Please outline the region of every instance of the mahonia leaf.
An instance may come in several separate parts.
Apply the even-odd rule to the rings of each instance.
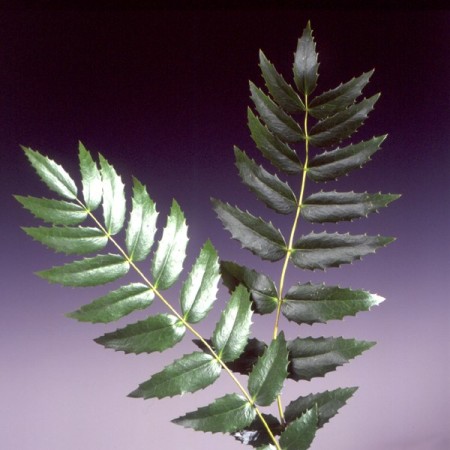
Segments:
[[[266,445],[265,445],[261,447],[258,447],[258,450],[276,450],[276,447],[274,445],[270,444]]]
[[[215,300],[218,289],[218,282],[220,278],[219,271],[218,254],[209,240],[204,245],[187,278],[183,285],[181,292],[181,303],[182,313],[186,321],[190,323],[196,323],[204,319],[211,309]]]
[[[351,105],[361,94],[363,89],[367,84],[374,71],[375,70],[365,73],[358,77],[338,86],[338,87],[325,92],[320,95],[313,98],[309,104],[308,112],[315,118],[320,119],[333,115]]]
[[[282,214],[289,214],[295,211],[297,206],[297,200],[295,195],[287,183],[283,182],[275,175],[270,174],[266,170],[259,166],[243,152],[239,148],[235,147],[236,164],[239,170],[240,175],[243,182],[261,200],[269,207]]]
[[[304,132],[298,123],[278,106],[273,101],[251,82],[250,83],[251,97],[255,105],[257,112],[269,129],[276,135],[285,142],[296,143],[304,140]]]
[[[177,202],[173,200],[170,213],[167,219],[167,223],[152,262],[152,272],[155,280],[154,284],[158,289],[163,290],[167,289],[176,282],[183,268],[183,264],[186,256],[186,249],[188,241],[187,232],[188,228],[186,224],[185,217]]]
[[[290,288],[283,299],[282,310],[283,315],[290,320],[300,324],[324,323],[330,320],[340,320],[346,316],[353,316],[362,311],[368,311],[373,306],[380,304],[385,298],[362,290],[354,290],[332,286],[318,285],[307,283],[296,285]]]
[[[147,381],[139,385],[138,389],[129,394],[129,397],[146,399],[151,398],[158,398],[171,397],[189,392],[191,393],[205,388],[215,382],[220,375],[222,367],[218,361],[208,354],[199,352],[194,352],[175,361],[160,372],[154,375]]]
[[[111,235],[117,234],[122,228],[125,220],[126,204],[124,190],[124,185],[120,177],[116,172],[113,166],[101,155],[99,156],[101,170],[103,193],[103,212],[106,231]]]
[[[14,195],[15,199],[19,202],[37,218],[49,223],[60,225],[76,225],[84,221],[87,217],[87,211],[81,206],[75,203],[58,200],[32,197],[30,196],[25,197],[18,195]]]
[[[270,444],[272,440],[259,417],[257,417],[252,423],[243,429],[235,433],[234,434],[235,439],[246,445],[250,445],[259,449],[276,449]],[[279,435],[284,429],[277,418],[270,414],[262,414],[266,422],[274,435]],[[259,446],[263,445],[263,447]]]
[[[253,400],[257,405],[264,406],[268,406],[272,404],[280,393],[287,375],[288,357],[288,352],[283,331],[271,343],[267,348],[261,358],[259,358],[249,376],[248,383],[248,389]]]
[[[89,152],[81,142],[79,142],[79,156],[80,170],[82,178],[83,196],[86,206],[89,211],[93,211],[100,205],[102,198],[102,178],[96,163]]]
[[[161,314],[149,317],[145,320],[134,323],[95,339],[95,342],[109,348],[127,353],[133,353],[138,354],[142,353],[161,352],[172,347],[176,344],[181,341],[185,333],[185,326],[181,323],[177,317],[169,314]]]
[[[34,239],[38,241],[57,252],[62,252],[68,254],[81,254],[99,251],[105,247],[108,241],[107,237],[99,228],[85,227],[21,227],[25,232]]]
[[[383,141],[386,139],[387,135],[375,137],[367,141],[363,141],[357,144],[352,144],[343,148],[338,148],[334,150],[317,155],[310,163],[307,173],[307,176],[315,182],[321,182],[334,180],[343,175],[347,174],[352,170],[360,168],[369,161],[371,156],[379,149]]]
[[[295,151],[271,132],[267,127],[263,125],[259,119],[249,107],[248,110],[248,124],[251,134],[252,139],[265,158],[269,160],[275,167],[289,174],[296,174],[302,171],[302,165]]]
[[[232,237],[240,242],[242,246],[263,259],[272,261],[276,261],[282,258],[286,253],[286,245],[283,237],[280,231],[274,228],[273,224],[265,222],[261,219],[228,204],[215,199],[213,199],[213,207],[225,228],[231,233]]]
[[[222,280],[231,292],[240,284],[244,285],[250,293],[250,297],[253,303],[253,307],[254,311],[260,314],[266,314],[270,313],[276,309],[278,301],[278,294],[274,282],[268,277],[253,270],[229,261],[221,261],[220,264]]]
[[[91,258],[87,258],[43,271],[37,272],[38,275],[51,283],[58,283],[67,286],[80,287],[101,285],[111,282],[125,275],[129,270],[129,264],[121,255],[113,254],[99,255]]]
[[[380,95],[376,94],[368,99],[365,99],[330,117],[324,119],[312,127],[310,131],[310,141],[312,145],[319,147],[326,147],[339,144],[343,140],[351,136],[362,124],[367,117],[369,113],[373,108]]]
[[[301,212],[302,217],[310,222],[317,223],[330,222],[349,221],[363,217],[367,217],[370,213],[378,211],[379,208],[385,207],[391,202],[399,198],[401,195],[379,193],[375,194],[348,192],[343,193],[334,191],[332,192],[321,192],[312,195],[303,201]]]
[[[293,68],[295,84],[300,91],[306,95],[311,94],[315,89],[317,84],[319,63],[318,62],[318,55],[315,48],[316,46],[312,34],[310,23],[308,22],[307,27],[304,29],[302,37],[298,41],[297,48],[294,57],[294,64]]]
[[[299,338],[288,342],[289,357],[290,363],[289,369],[290,377],[297,381],[300,380],[310,380],[315,377],[322,377],[327,373],[333,371],[339,366],[341,366],[375,345],[375,342],[363,341],[359,341],[354,339],[332,338],[322,338]]]
[[[134,261],[141,261],[145,260],[149,253],[153,244],[156,231],[156,222],[158,215],[154,202],[150,198],[144,185],[134,178],[132,205],[132,209],[126,233],[126,245],[130,259]]]
[[[50,189],[66,199],[73,200],[77,199],[77,188],[73,180],[63,167],[59,165],[52,160],[38,152],[22,146],[22,148],[31,164],[41,179]]]
[[[211,404],[198,409],[174,420],[172,422],[187,428],[192,428],[199,431],[217,433],[215,432],[231,433],[244,428],[254,420],[256,413],[252,405],[242,396],[235,394],[228,394],[216,400]]]
[[[291,258],[294,264],[300,268],[312,270],[318,269],[323,270],[329,267],[338,267],[342,264],[349,263],[362,257],[370,253],[374,253],[378,248],[386,246],[395,239],[391,237],[356,235],[323,232],[321,233],[311,233],[302,237],[294,244]]]
[[[279,442],[282,450],[307,450],[310,446],[315,436],[318,425],[318,417],[317,406],[314,406],[288,425],[284,432],[281,434]]]
[[[269,92],[274,100],[288,113],[297,113],[305,111],[305,106],[298,94],[294,90],[277,71],[274,66],[266,57],[262,51],[260,50],[259,54],[260,66],[264,80]]]
[[[290,403],[285,410],[285,420],[289,423],[300,417],[307,411],[317,405],[318,415],[318,428],[321,428],[325,424],[333,417],[337,414],[339,409],[345,405],[347,401],[354,393],[359,388],[355,387],[350,388],[339,388],[332,391],[327,391],[315,394],[311,394],[305,397],[300,397]]]
[[[66,316],[83,322],[100,323],[108,323],[119,319],[138,309],[144,309],[151,305],[155,296],[153,290],[141,283],[133,283],[122,287],[107,294],[80,308],[79,310],[66,314]]]
[[[212,342],[216,351],[224,362],[232,361],[239,357],[245,348],[250,331],[251,319],[252,314],[249,293],[244,286],[240,285],[235,290],[232,295],[217,324],[212,337]]]

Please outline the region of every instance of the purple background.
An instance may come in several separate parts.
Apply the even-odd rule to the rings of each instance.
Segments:
[[[381,307],[342,322],[302,328],[283,322],[288,337],[332,335],[379,341],[375,348],[324,378],[308,383],[287,382],[284,403],[301,395],[342,386],[360,386],[360,390],[335,419],[316,435],[313,450],[444,450],[449,448],[449,336],[448,268],[449,68],[450,12],[446,11],[292,11],[288,10],[204,11],[32,11],[3,11],[0,17],[0,113],[2,237],[2,292],[0,322],[0,448],[7,450],[137,450],[181,448],[226,450],[244,448],[228,436],[202,434],[173,425],[170,420],[235,389],[226,378],[201,393],[173,399],[143,401],[126,398],[126,394],[180,354],[194,351],[188,336],[180,346],[163,354],[132,356],[105,350],[91,340],[116,326],[81,324],[62,316],[108,291],[104,288],[74,290],[50,285],[32,274],[66,260],[27,238],[18,226],[36,223],[12,198],[12,194],[48,196],[17,145],[23,144],[48,154],[76,175],[78,138],[92,151],[100,151],[109,159],[129,186],[132,174],[146,184],[161,213],[160,226],[174,196],[188,215],[191,241],[188,267],[205,239],[210,237],[224,259],[235,259],[279,278],[280,264],[264,264],[231,241],[210,209],[209,197],[213,195],[271,219],[286,232],[289,221],[271,215],[240,183],[233,161],[232,147],[235,143],[258,159],[246,127],[249,78],[262,86],[257,60],[259,47],[286,77],[290,77],[293,51],[308,19],[312,21],[320,62],[319,91],[325,90],[375,67],[376,71],[365,95],[381,91],[383,95],[357,138],[387,133],[391,135],[367,167],[335,185],[341,190],[403,193],[402,198],[380,214],[337,229],[398,236],[397,242],[353,265],[313,275],[290,269],[289,284],[310,279],[378,292],[388,299]],[[274,317],[255,318],[254,332],[258,337],[269,338]],[[221,308],[217,308],[199,328],[209,335]],[[218,304],[223,305],[228,297],[221,288]],[[119,322],[120,326],[143,315],[137,314]],[[299,231],[307,233],[310,227],[301,222]],[[309,192],[321,189],[309,182]],[[154,304],[152,312],[163,310]]]

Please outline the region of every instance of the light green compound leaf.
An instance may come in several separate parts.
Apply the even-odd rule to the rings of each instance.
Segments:
[[[59,200],[39,198],[29,196],[25,197],[16,194],[15,199],[22,204],[24,208],[31,212],[35,217],[49,223],[60,225],[76,225],[84,221],[87,217],[87,211],[78,204]]]
[[[302,237],[294,244],[294,248],[291,254],[291,259],[294,264],[302,269],[314,270],[317,269],[323,270],[330,267],[338,267],[343,264],[350,263],[355,260],[359,260],[364,256],[368,254],[373,253],[379,248],[385,246],[395,239],[391,237],[356,235],[323,232],[321,233],[311,233]]]
[[[300,417],[306,412],[317,405],[318,411],[318,428],[320,428],[338,413],[338,410],[345,405],[347,401],[355,392],[359,388],[355,387],[350,388],[339,388],[335,390],[315,394],[311,394],[305,397],[300,397],[289,404],[285,410],[285,420],[289,423]]]
[[[368,214],[378,211],[379,208],[385,207],[391,202],[399,198],[401,195],[379,193],[375,194],[348,192],[325,192],[321,191],[305,199],[301,209],[301,214],[303,218],[313,223],[348,221],[368,216]]]
[[[45,279],[51,283],[58,283],[67,286],[79,287],[94,286],[108,283],[118,279],[125,275],[129,269],[129,263],[123,259],[122,255],[109,254],[105,255],[98,255],[91,258],[87,258],[43,271],[37,273],[37,275]]]
[[[367,99],[365,99],[330,117],[324,119],[312,127],[310,131],[310,141],[312,145],[319,147],[327,147],[339,144],[343,140],[349,137],[361,126],[371,110],[373,110],[374,105],[381,94],[377,94]]]
[[[259,166],[243,152],[239,148],[235,147],[236,166],[238,167],[241,178],[244,184],[262,201],[269,207],[281,214],[289,214],[295,211],[297,207],[297,200],[295,195],[287,183],[283,182],[275,175],[270,174],[266,170]]]
[[[151,305],[155,296],[153,291],[146,285],[139,283],[134,283],[122,287],[107,294],[82,307],[78,310],[65,315],[69,317],[83,322],[100,323],[108,323],[119,319],[138,309],[144,309]]]
[[[304,140],[304,132],[298,123],[278,106],[273,101],[251,82],[250,83],[251,98],[253,101],[257,112],[269,129],[271,131],[282,140],[286,142],[295,143],[300,142]]]
[[[385,299],[382,297],[363,290],[354,290],[332,286],[318,285],[308,283],[296,285],[290,288],[286,294],[282,306],[282,312],[285,317],[299,324],[325,323],[330,320],[340,320],[346,316],[353,316],[360,312],[370,310],[371,307],[379,305]]]
[[[234,434],[235,439],[246,445],[249,445],[256,448],[261,449],[271,450],[276,448],[270,443],[273,442],[260,418],[256,417],[252,423],[243,429],[235,433]],[[273,435],[278,435],[284,430],[278,419],[272,415],[263,413],[262,416],[270,428]]]
[[[170,213],[167,219],[167,223],[152,262],[152,272],[154,279],[154,284],[158,289],[163,290],[167,289],[175,283],[179,276],[183,268],[183,263],[185,259],[188,240],[187,232],[188,228],[186,224],[185,217],[175,199],[172,204]]]
[[[231,233],[232,237],[240,242],[242,246],[263,259],[272,261],[276,261],[282,258],[286,253],[286,245],[283,237],[280,231],[276,229],[270,222],[266,222],[261,219],[228,204],[215,199],[212,199],[213,207],[222,223],[224,227]]]
[[[254,311],[260,314],[266,314],[270,313],[276,309],[278,300],[278,294],[274,282],[268,277],[244,266],[228,261],[220,261],[222,281],[231,293],[239,284],[243,284],[250,293],[250,297],[253,303],[253,307]]]
[[[315,182],[324,182],[334,180],[341,176],[348,174],[351,171],[360,168],[371,159],[371,156],[380,149],[382,142],[386,139],[387,135],[375,137],[367,141],[363,141],[357,144],[352,144],[343,148],[338,148],[334,150],[317,155],[310,163],[307,173],[307,176]]]
[[[311,94],[315,89],[317,84],[319,63],[318,62],[318,55],[315,49],[316,45],[313,38],[309,21],[307,27],[304,29],[302,37],[298,41],[297,48],[294,57],[294,64],[293,68],[294,76],[294,80],[297,87],[301,92],[307,95]]]
[[[247,344],[247,340],[250,332],[251,320],[252,314],[248,291],[242,286],[238,286],[233,293],[217,324],[212,337],[212,342],[216,351],[224,362],[232,361],[239,357]]]
[[[57,193],[63,197],[70,200],[75,200],[77,197],[77,188],[73,180],[63,167],[59,165],[52,160],[38,152],[22,146],[22,148],[31,164],[41,179],[49,188],[51,190]]]
[[[126,233],[126,246],[130,259],[134,261],[141,261],[145,260],[149,253],[154,242],[154,238],[156,231],[156,223],[158,215],[154,202],[150,199],[145,186],[140,183],[135,177],[133,183],[132,209]]]
[[[106,246],[108,239],[100,229],[88,227],[54,227],[21,227],[25,232],[34,239],[38,241],[57,252],[69,254],[81,254],[95,252],[101,250]]]
[[[146,399],[151,398],[161,398],[190,393],[203,389],[215,382],[220,375],[222,367],[211,355],[199,352],[194,352],[175,361],[160,372],[154,375],[147,381],[139,385],[138,389],[129,394],[129,397]]]
[[[267,127],[263,125],[250,108],[248,108],[248,124],[251,134],[251,136],[256,146],[261,152],[265,158],[269,160],[275,167],[289,174],[296,174],[302,171],[302,165],[295,151],[271,132]]]
[[[172,347],[176,344],[181,341],[185,333],[185,327],[175,316],[167,314],[160,314],[129,325],[123,328],[107,334],[95,339],[95,342],[102,345],[107,348],[134,354],[160,352]]]
[[[83,196],[87,209],[91,211],[95,210],[100,205],[102,198],[102,180],[101,175],[96,163],[93,159],[90,153],[80,141],[79,144],[79,159],[83,190]]]
[[[340,85],[339,86],[313,98],[309,105],[309,112],[314,118],[321,119],[333,115],[351,105],[361,94],[363,89],[367,84],[374,71],[374,70],[364,73],[360,76]]]
[[[290,377],[297,381],[300,380],[310,380],[316,377],[322,377],[326,374],[336,369],[375,345],[375,342],[363,341],[358,341],[354,339],[332,338],[322,338],[299,338],[288,342],[289,358],[290,362],[289,371]]]
[[[249,376],[248,383],[249,392],[253,400],[257,405],[264,406],[268,406],[272,404],[280,393],[283,387],[284,382],[287,376],[288,356],[288,352],[283,332],[281,332],[276,339],[273,340],[262,356],[258,360]]]
[[[259,51],[260,66],[264,80],[270,94],[277,104],[278,103],[287,113],[297,113],[305,111],[305,106],[299,95],[294,90],[277,71],[274,66],[266,57],[261,50]]]
[[[181,303],[182,313],[186,321],[190,323],[196,323],[204,319],[211,309],[216,298],[220,276],[219,271],[218,254],[209,240],[204,245],[187,278],[183,285],[181,292]]]
[[[318,416],[317,407],[314,407],[307,411],[298,418],[289,424],[284,432],[281,434],[279,442],[281,446],[282,450],[308,450],[315,436],[318,425]]]
[[[173,420],[172,422],[187,428],[192,428],[199,431],[217,433],[215,432],[231,433],[244,428],[254,420],[256,414],[255,410],[246,399],[239,395],[235,394],[227,394],[205,407],[200,408],[183,416]]]
[[[103,212],[106,230],[111,235],[117,234],[122,228],[125,220],[126,204],[124,190],[124,185],[120,177],[116,172],[113,166],[109,164],[107,160],[101,155],[99,155],[102,179],[103,197]]]

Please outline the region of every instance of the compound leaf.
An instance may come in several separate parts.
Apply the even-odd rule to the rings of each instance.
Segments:
[[[307,450],[314,439],[318,424],[318,416],[317,407],[314,406],[288,425],[285,431],[281,434],[279,442],[281,446],[282,450]]]
[[[192,428],[199,431],[217,433],[215,432],[232,433],[244,428],[254,420],[256,414],[255,410],[245,398],[236,394],[227,394],[205,407],[200,408],[183,416],[171,421],[186,428]]]
[[[235,439],[246,445],[250,445],[259,449],[271,450],[276,448],[270,444],[272,440],[259,417],[256,417],[252,423],[243,429],[235,433],[234,434]],[[278,419],[272,415],[263,413],[262,415],[274,435],[278,435],[284,430]]]
[[[67,286],[79,287],[94,286],[111,282],[125,275],[129,269],[129,264],[121,255],[113,254],[99,255],[91,258],[87,258],[43,271],[37,272],[38,275],[51,283],[58,283]]]
[[[175,316],[168,314],[160,314],[129,325],[95,339],[95,342],[109,348],[127,353],[133,353],[138,354],[142,353],[161,352],[172,347],[182,339],[185,333],[185,327]]]
[[[91,211],[95,210],[100,205],[102,198],[102,180],[100,172],[90,153],[80,141],[79,144],[79,159],[83,190],[83,196],[87,209]]]
[[[137,398],[141,397],[145,399],[171,397],[189,392],[191,393],[205,388],[215,382],[220,375],[222,367],[211,355],[199,352],[194,352],[175,361],[160,372],[154,375],[147,381],[139,385],[138,389],[129,394],[129,397]]]
[[[155,296],[153,291],[147,286],[141,283],[134,283],[122,287],[107,294],[82,307],[78,310],[71,313],[65,314],[69,317],[83,322],[100,323],[108,323],[119,319],[138,309],[144,309],[151,305]]]
[[[283,299],[282,310],[283,315],[290,320],[300,324],[324,323],[330,320],[340,320],[346,316],[354,316],[357,312],[368,311],[372,307],[381,303],[384,298],[366,291],[360,290],[354,290],[332,286],[318,285],[308,283],[296,285],[290,288]]]

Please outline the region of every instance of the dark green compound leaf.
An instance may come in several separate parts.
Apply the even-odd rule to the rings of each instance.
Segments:
[[[125,219],[126,205],[124,189],[124,184],[112,165],[101,155],[99,156],[101,171],[103,195],[103,213],[106,231],[111,235],[115,235],[122,229]]]
[[[170,213],[167,219],[167,223],[160,240],[152,262],[152,273],[155,281],[154,284],[158,289],[163,290],[167,289],[176,282],[183,268],[183,264],[186,256],[186,249],[188,241],[187,232],[188,228],[186,224],[185,217],[177,202],[174,200],[171,207]]]
[[[292,262],[301,269],[313,270],[318,269],[323,270],[329,267],[338,267],[343,264],[350,263],[355,260],[359,260],[364,256],[368,254],[373,253],[379,248],[385,246],[395,239],[391,237],[356,235],[323,232],[321,233],[312,233],[302,237],[294,244],[294,248],[291,254]]]
[[[269,129],[271,131],[282,140],[286,142],[295,143],[303,141],[305,137],[302,129],[298,123],[289,115],[285,112],[265,94],[251,82],[250,83],[251,98],[253,101],[257,112]]]
[[[284,432],[281,434],[279,442],[282,450],[308,450],[315,436],[318,425],[318,412],[316,406],[307,411],[298,418],[289,424]]]
[[[176,344],[181,341],[185,333],[185,327],[175,316],[167,314],[160,314],[129,325],[95,339],[95,342],[102,345],[107,348],[134,354],[160,352],[172,347]]]
[[[218,283],[220,278],[218,256],[216,251],[209,240],[204,245],[187,278],[183,285],[181,292],[181,303],[182,313],[186,321],[190,323],[196,323],[204,319],[211,309],[215,300],[218,289]]]
[[[310,131],[310,141],[312,145],[319,147],[327,147],[339,144],[343,140],[349,137],[361,126],[371,110],[373,110],[374,105],[381,94],[377,94],[367,99],[365,99],[330,117],[324,119],[312,127]]]
[[[199,352],[194,352],[175,361],[160,372],[154,375],[147,381],[139,385],[138,389],[129,394],[129,397],[146,399],[151,398],[161,398],[190,393],[203,389],[215,382],[220,375],[222,367],[211,355]]]
[[[150,199],[145,186],[140,183],[135,177],[133,180],[133,188],[132,209],[126,233],[126,246],[130,259],[134,261],[141,261],[145,260],[149,253],[154,242],[154,238],[156,231],[156,223],[158,215],[154,202]]]
[[[242,286],[238,286],[233,293],[217,324],[212,337],[212,342],[215,350],[224,362],[232,361],[239,357],[247,344],[248,337],[250,332],[251,318],[252,314],[248,291]]]
[[[259,358],[249,376],[248,383],[248,389],[253,400],[257,405],[264,406],[268,406],[272,404],[280,393],[287,375],[288,357],[288,352],[283,332],[281,332],[276,339],[272,340],[271,344],[267,348],[261,358]]]
[[[298,41],[297,48],[294,57],[294,64],[293,68],[294,76],[294,80],[297,87],[301,92],[307,95],[311,94],[315,89],[317,84],[319,63],[318,62],[318,55],[315,49],[316,45],[313,38],[309,21],[305,29],[304,29],[302,37]]]
[[[43,271],[37,273],[37,275],[45,279],[51,283],[58,283],[67,286],[79,287],[94,286],[108,283],[118,279],[125,275],[129,270],[129,264],[121,255],[113,254],[99,255],[91,258],[87,258]]]
[[[285,143],[283,142],[265,126],[261,122],[257,116],[253,112],[249,107],[248,110],[248,124],[251,134],[252,139],[265,158],[269,160],[275,167],[289,174],[296,174],[302,171],[302,165],[295,151]]]
[[[275,175],[270,174],[264,169],[258,165],[243,152],[239,148],[235,147],[236,166],[238,167],[241,178],[244,184],[262,201],[269,207],[281,214],[289,214],[295,211],[297,207],[297,200],[295,195],[287,183],[283,182]]]
[[[280,73],[278,73],[273,64],[269,61],[261,50],[259,53],[260,66],[266,86],[270,94],[277,104],[281,106],[287,113],[297,113],[305,111],[305,106],[299,95],[295,91],[292,86],[287,83]]]
[[[254,311],[260,314],[266,314],[270,313],[276,309],[278,300],[278,294],[274,282],[268,277],[244,266],[241,266],[233,262],[227,261],[220,261],[220,267],[222,280],[225,285],[232,292],[239,284],[243,284],[250,293],[250,297],[253,303],[253,307]]]
[[[287,292],[282,305],[282,313],[286,318],[299,324],[325,323],[330,320],[340,320],[346,316],[354,316],[359,312],[366,311],[384,301],[383,297],[361,290],[354,290],[332,286],[318,285],[307,283],[293,286]]]
[[[228,204],[215,199],[212,199],[213,206],[224,227],[231,233],[232,237],[240,242],[242,246],[263,259],[272,261],[276,261],[282,258],[286,253],[286,245],[283,237],[280,231],[276,229],[270,222],[266,222],[261,219]]]
[[[317,223],[347,221],[365,217],[383,207],[385,207],[391,202],[399,198],[399,195],[378,193],[376,194],[348,192],[321,192],[312,195],[304,200],[301,210],[301,214],[303,218],[310,222]]]
[[[290,378],[297,380],[310,380],[316,377],[322,377],[326,374],[336,369],[375,345],[375,342],[363,341],[359,341],[354,339],[332,338],[299,338],[288,342],[289,357],[290,363],[289,370]]]
[[[79,144],[79,159],[83,190],[83,196],[87,209],[91,211],[95,210],[100,205],[102,198],[102,180],[100,172],[90,153],[80,141]]]
[[[183,416],[173,420],[172,422],[187,428],[192,428],[199,431],[217,433],[215,432],[232,433],[244,428],[254,420],[256,413],[252,405],[242,396],[235,394],[227,394],[205,407],[200,408]]]
[[[350,388],[339,388],[335,390],[315,394],[311,394],[305,397],[300,397],[290,403],[285,410],[285,420],[289,423],[300,417],[306,412],[317,405],[318,413],[318,428],[320,428],[338,413],[338,410],[345,405],[347,401],[355,392],[359,388],[355,387]]]
[[[122,287],[107,294],[82,307],[78,310],[65,315],[78,321],[96,323],[108,323],[119,319],[138,309],[144,309],[151,305],[155,296],[153,291],[147,286],[141,283],[134,283]]]
[[[66,199],[73,200],[77,199],[77,188],[73,180],[63,167],[59,165],[52,160],[38,152],[33,150],[30,148],[22,147],[29,161],[41,179],[50,189]]]
[[[360,76],[340,85],[336,88],[327,91],[320,95],[313,98],[309,105],[308,111],[314,118],[321,119],[335,114],[338,112],[343,110],[353,103],[361,94],[363,89],[367,84],[374,71],[374,70],[364,73]]]
[[[252,423],[243,429],[233,434],[234,438],[243,444],[258,448],[259,449],[275,449],[275,447],[270,444],[272,440],[259,417],[257,417]],[[270,414],[262,414],[266,422],[274,435],[279,435],[284,429],[277,418]]]
[[[317,155],[310,163],[307,173],[307,176],[315,182],[324,182],[334,180],[341,176],[346,175],[351,171],[360,168],[369,161],[371,156],[379,149],[383,141],[386,139],[387,135],[375,137],[367,141],[363,141],[357,144],[352,144],[343,148],[338,148],[334,150]]]
[[[22,229],[31,237],[57,252],[69,254],[82,254],[94,252],[101,250],[106,246],[108,239],[100,229],[88,227],[23,227]]]

